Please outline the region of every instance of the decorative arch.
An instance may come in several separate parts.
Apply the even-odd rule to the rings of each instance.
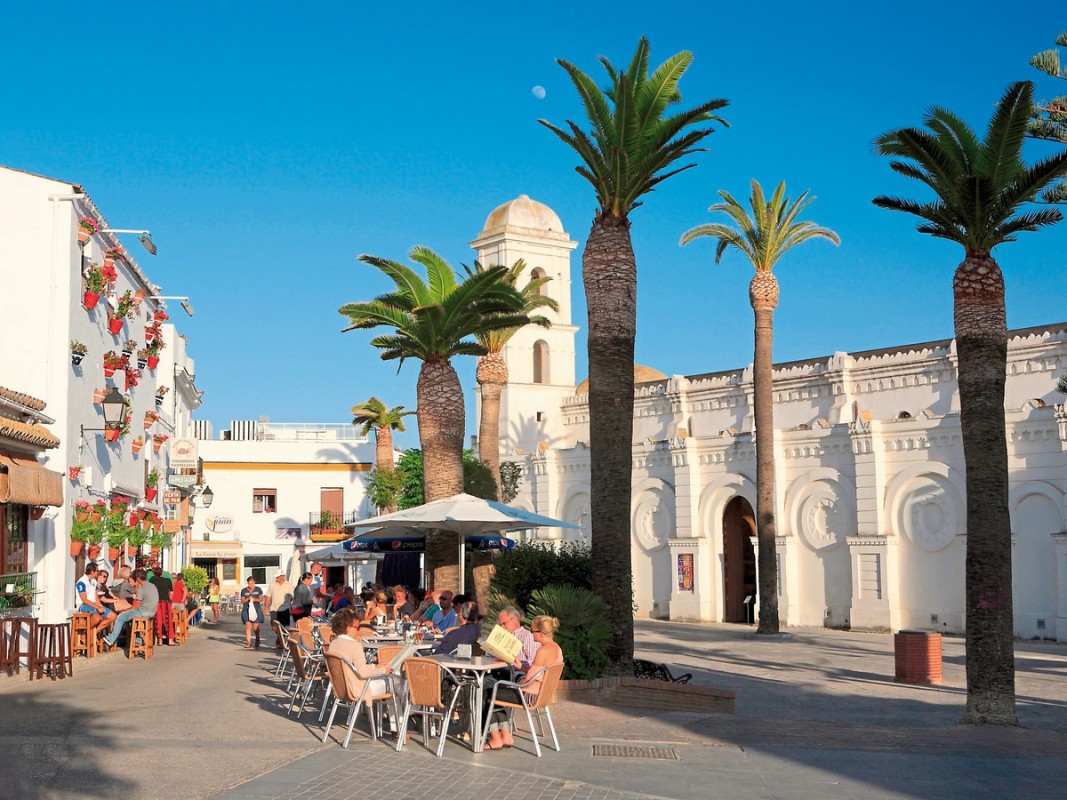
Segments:
[[[568,531],[569,535],[574,535],[584,544],[591,544],[591,512],[590,487],[586,483],[574,486],[560,502],[557,509],[557,516],[561,519],[580,525],[580,531]]]
[[[539,340],[533,344],[533,383],[538,384],[545,384],[550,382],[549,363],[549,344],[543,340]]]
[[[809,470],[796,478],[787,488],[784,512],[791,532],[798,534],[806,544],[816,551],[833,549],[843,544],[846,536],[856,532],[856,504],[854,483],[835,469],[823,467]]]
[[[530,274],[530,283],[538,279],[547,277],[547,274],[545,270],[539,267],[535,267]],[[548,284],[543,284],[536,289],[536,294],[543,296],[547,294],[546,288]]]
[[[1014,515],[1021,503],[1029,497],[1035,495],[1040,495],[1050,500],[1062,513],[1065,507],[1065,496],[1063,492],[1053,485],[1044,481],[1027,481],[1012,488],[1009,493],[1009,512]]]
[[[658,478],[648,478],[633,485],[632,491],[633,499],[631,515],[631,526],[634,537],[642,548],[647,551],[658,550],[666,546],[669,540],[676,535],[676,511],[675,490],[673,486]]]
[[[903,535],[921,550],[932,552],[947,548],[964,529],[966,518],[962,475],[944,463],[928,462],[908,466],[892,477],[886,491],[886,511],[894,532]]]

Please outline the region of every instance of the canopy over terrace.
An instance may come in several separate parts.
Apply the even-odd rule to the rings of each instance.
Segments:
[[[464,591],[465,569],[465,544],[467,537],[494,532],[521,530],[543,527],[580,528],[576,524],[524,510],[495,501],[483,499],[464,493],[452,496],[407,509],[347,524],[345,528],[356,529],[374,529],[353,538],[359,541],[390,539],[400,540],[406,537],[414,537],[420,532],[432,530],[446,530],[459,534],[459,591]]]

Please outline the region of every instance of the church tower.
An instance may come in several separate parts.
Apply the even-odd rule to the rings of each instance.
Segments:
[[[540,290],[558,302],[559,310],[542,309],[539,313],[551,320],[551,328],[528,326],[517,332],[501,351],[509,371],[509,382],[501,396],[501,458],[532,453],[543,443],[550,447],[561,447],[564,430],[561,409],[561,400],[575,392],[575,336],[577,328],[571,324],[571,280],[570,253],[577,245],[566,233],[558,216],[546,206],[522,195],[496,208],[489,216],[481,232],[471,244],[482,266],[512,266],[519,259],[525,260],[526,268],[520,277],[520,285],[542,276],[552,278]]]

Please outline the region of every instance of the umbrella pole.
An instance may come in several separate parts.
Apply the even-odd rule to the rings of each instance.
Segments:
[[[459,549],[458,562],[459,566],[458,587],[458,593],[465,594],[465,542],[466,536],[460,533],[458,537],[459,543]]]

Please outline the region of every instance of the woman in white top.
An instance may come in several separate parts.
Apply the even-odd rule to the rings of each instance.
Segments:
[[[372,665],[367,663],[360,635],[360,619],[352,608],[343,608],[331,617],[330,625],[335,637],[329,643],[327,652],[347,659],[355,668],[355,674],[350,670],[346,672],[349,694],[357,698],[362,691],[364,681],[370,681],[368,692],[371,697],[384,694],[389,691],[388,680],[383,676],[391,672],[387,666]]]

